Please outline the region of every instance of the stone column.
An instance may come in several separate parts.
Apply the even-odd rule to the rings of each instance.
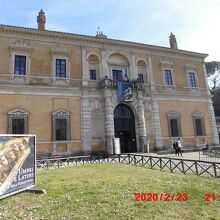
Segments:
[[[205,63],[203,63],[203,69],[204,77],[206,88],[206,90],[209,97],[210,95],[210,99],[211,99],[211,95],[210,90],[207,79],[207,74],[206,70]]]
[[[157,100],[152,100],[152,104],[153,118],[154,128],[156,143],[156,148],[157,152],[158,150],[162,150],[163,146],[162,136],[161,132],[160,117],[159,108]]]
[[[82,47],[82,84],[83,86],[87,86],[88,84],[89,75],[88,74],[88,64],[86,56],[86,48],[84,47]]]
[[[111,99],[111,95],[112,97],[110,90],[107,88],[104,89],[105,105],[105,127],[106,145],[106,150],[108,154],[113,154],[113,147],[114,129],[114,114],[113,116],[114,110],[112,106]]]
[[[135,60],[135,56],[133,53],[131,56],[131,66],[130,71],[131,69],[130,78],[136,80],[138,77],[137,73],[138,74],[137,72]]]
[[[142,91],[138,91],[137,108],[138,119],[139,135],[139,139],[140,149],[142,152],[146,152],[149,150],[146,147],[147,141],[146,126],[144,112],[144,107],[143,100]]]
[[[109,72],[108,63],[107,65],[106,57],[107,55],[105,50],[103,48],[101,51],[101,75],[100,73],[101,78],[105,78],[103,77],[108,76],[108,78],[112,78],[112,77]]]
[[[87,155],[91,153],[91,107],[90,105],[88,92],[83,91],[81,103],[81,132],[82,138],[83,152],[86,156]]]
[[[151,90],[155,90],[155,83],[153,77],[153,70],[152,66],[151,57],[152,56],[148,55],[148,61],[149,65],[148,69],[149,73],[149,85],[150,83]]]
[[[208,110],[209,110],[210,121],[212,134],[212,138],[213,144],[218,145],[219,143],[218,130],[217,132],[216,120],[214,112],[213,104],[211,100],[209,100],[209,106]]]

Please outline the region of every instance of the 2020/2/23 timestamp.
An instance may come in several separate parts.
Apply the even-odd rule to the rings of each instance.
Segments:
[[[167,193],[135,193],[135,201],[140,202],[147,202],[164,201],[166,202],[175,201],[179,202],[186,201],[189,199],[188,194],[182,193],[176,193],[178,194],[171,193],[173,194]]]

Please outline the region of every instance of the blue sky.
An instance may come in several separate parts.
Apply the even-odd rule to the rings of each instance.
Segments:
[[[98,27],[110,38],[144,43],[154,45],[169,47],[169,37],[171,31],[176,35],[179,49],[188,50],[210,54],[206,61],[216,60],[220,61],[220,30],[219,26],[220,20],[220,0],[111,0],[107,1],[103,0],[44,0],[40,1],[32,0],[14,0],[6,1],[0,0],[1,6],[0,23],[4,24],[20,26],[37,28],[36,18],[40,9],[44,10],[47,18],[46,29],[95,36]]]

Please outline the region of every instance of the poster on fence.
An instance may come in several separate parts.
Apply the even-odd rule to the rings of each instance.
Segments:
[[[0,199],[1,199],[25,190],[34,186],[35,186],[36,177],[35,176],[36,166],[35,168],[36,156],[36,135],[0,135]]]

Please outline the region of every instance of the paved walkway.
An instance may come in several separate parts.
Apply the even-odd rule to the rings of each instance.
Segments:
[[[204,156],[202,152],[187,152],[182,154],[184,155],[182,156],[176,156],[175,153],[169,154],[159,154],[159,155],[155,153],[147,153],[143,155],[145,155],[161,157],[179,158],[194,160],[199,160],[213,162],[219,162],[220,164],[220,158],[212,157],[205,155]]]

